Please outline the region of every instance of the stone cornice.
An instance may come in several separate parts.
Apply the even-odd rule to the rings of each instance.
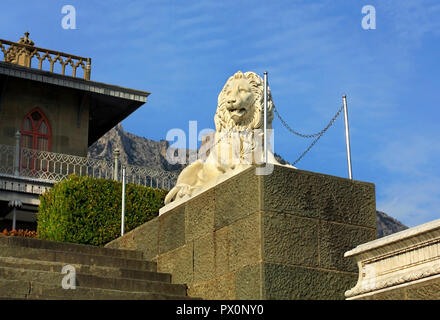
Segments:
[[[424,233],[431,233],[437,230],[440,234],[440,219],[427,223],[405,230],[401,231],[385,237],[360,245],[344,254],[345,257],[355,256],[364,253],[368,251],[378,251],[384,247],[396,246],[396,243],[413,238],[417,238],[416,243],[422,237]]]
[[[149,92],[112,85],[94,81],[87,80],[56,74],[43,70],[34,69],[21,66],[4,62],[0,62],[0,74],[46,83],[78,90],[110,96],[117,98],[138,101],[144,103],[146,102],[147,98],[150,94]]]
[[[345,253],[344,257],[352,257],[356,259],[360,273],[357,285],[345,293],[346,297],[351,298],[366,293],[407,283],[440,274],[440,219],[366,243],[359,246],[352,250]]]

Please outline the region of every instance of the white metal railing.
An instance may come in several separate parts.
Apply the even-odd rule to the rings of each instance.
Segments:
[[[150,168],[143,167],[131,165],[125,165],[126,173],[126,182],[150,187],[170,190],[174,186],[176,182],[178,177],[178,173],[174,172],[160,171]]]
[[[10,174],[14,174],[14,163],[15,149],[17,149],[13,146],[4,145],[0,145],[0,173]]]
[[[107,179],[120,180],[122,167],[126,168],[126,182],[156,188],[171,189],[175,184],[178,176],[178,172],[170,172],[149,168],[131,165],[120,164],[118,151],[114,153],[114,161],[77,156],[37,150],[21,147],[21,149],[18,142],[16,146],[0,145],[0,174],[5,174],[32,178],[54,182],[58,182],[73,174]],[[19,140],[19,134],[15,137]]]
[[[105,160],[101,160],[77,156],[30,149],[22,147],[20,151],[20,166],[19,171],[20,175],[35,178],[54,181],[58,182],[64,179],[71,174],[75,174],[81,176],[89,176],[97,178],[113,179],[113,172],[114,172],[112,163]]]

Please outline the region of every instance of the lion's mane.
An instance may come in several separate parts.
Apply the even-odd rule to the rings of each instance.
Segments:
[[[264,116],[263,112],[264,104],[264,80],[254,72],[249,72],[243,73],[239,71],[230,77],[224,86],[218,97],[218,104],[214,120],[217,133],[218,132],[234,130],[241,131],[259,129],[263,129],[263,121]],[[255,97],[255,101],[252,105],[252,110],[250,110],[253,114],[246,116],[242,123],[236,124],[231,117],[227,109],[226,94],[228,87],[232,80],[242,78],[246,79],[250,85]],[[268,88],[268,99],[267,122],[267,128],[272,129],[273,111],[274,105],[272,99],[270,88]]]

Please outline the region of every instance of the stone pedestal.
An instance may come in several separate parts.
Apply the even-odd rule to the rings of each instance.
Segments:
[[[356,284],[357,268],[353,260],[344,258],[344,253],[362,243],[374,240],[376,236],[375,193],[373,184],[304,171],[276,165],[273,174],[265,176],[256,176],[254,166],[248,169],[185,202],[110,243],[107,247],[142,250],[146,258],[156,261],[160,272],[172,273],[172,282],[188,284],[188,295],[207,299],[344,299],[344,292]]]

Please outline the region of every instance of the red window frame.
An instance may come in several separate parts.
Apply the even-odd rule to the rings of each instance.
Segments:
[[[36,107],[29,111],[23,119],[21,128],[20,132],[22,137],[21,147],[25,147],[23,146],[24,141],[23,137],[24,135],[32,137],[32,144],[31,149],[43,151],[51,151],[51,144],[52,136],[51,127],[47,118],[40,108]],[[46,138],[48,142],[47,143],[47,150],[42,150],[38,148],[38,138]],[[47,133],[45,134],[39,132],[40,126],[44,122],[47,128]],[[25,124],[27,119],[29,119],[32,127],[32,131],[25,130]],[[38,113],[40,117],[38,120],[34,120],[31,116],[35,113]],[[44,168],[34,168],[34,161],[31,161],[30,169],[46,169]],[[24,160],[23,166],[25,166],[25,162]],[[29,146],[24,146],[26,147],[29,148]]]

